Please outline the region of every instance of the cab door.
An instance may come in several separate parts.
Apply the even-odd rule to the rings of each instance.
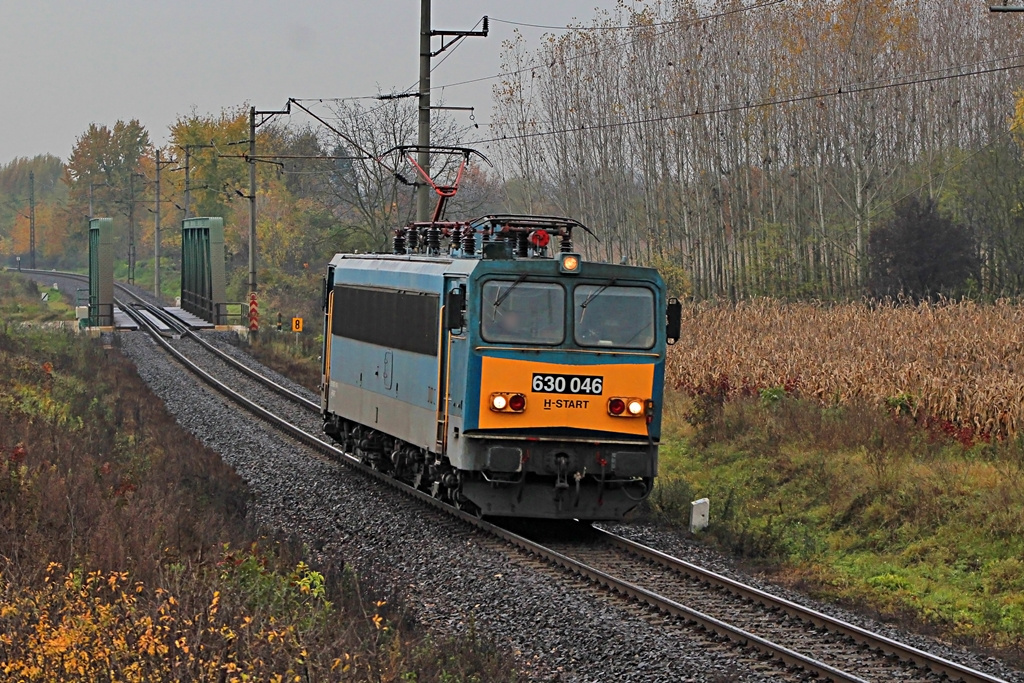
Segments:
[[[446,277],[441,326],[441,377],[438,408],[444,415],[439,415],[438,444],[441,453],[447,454],[449,447],[461,432],[466,379],[467,347],[466,279],[462,276]]]
[[[322,284],[322,307],[324,314],[324,322],[323,327],[324,331],[321,356],[321,407],[323,414],[329,412],[329,388],[331,376],[331,344],[333,319],[334,277],[334,267],[330,266]]]

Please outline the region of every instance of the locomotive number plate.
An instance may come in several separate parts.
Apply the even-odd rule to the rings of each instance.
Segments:
[[[536,393],[543,393],[589,395],[601,395],[603,391],[603,376],[596,376],[534,373],[532,377],[532,391]]]

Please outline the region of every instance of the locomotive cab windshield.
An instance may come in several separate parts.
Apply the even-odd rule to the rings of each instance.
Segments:
[[[535,281],[521,277],[515,280],[491,279],[483,284],[480,302],[480,335],[487,343],[558,346],[564,344],[586,348],[606,348],[649,350],[655,346],[655,293],[650,287],[628,284],[620,284],[614,279],[600,283],[566,283]],[[566,304],[572,300],[572,335],[567,335]]]
[[[651,349],[655,342],[654,313],[655,301],[654,292],[647,287],[617,285],[613,279],[608,285],[577,285],[574,289],[574,337],[577,344],[584,347],[611,347],[631,349]]]
[[[481,319],[481,336],[485,341],[493,343],[515,343],[557,345],[565,340],[565,291],[561,285],[548,282],[531,282],[520,279],[515,281],[493,280],[486,282],[483,287]]]

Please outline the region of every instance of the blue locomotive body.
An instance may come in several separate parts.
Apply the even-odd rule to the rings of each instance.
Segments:
[[[666,340],[664,283],[653,269],[586,262],[570,252],[549,257],[543,249],[518,249],[503,241],[487,242],[488,232],[477,231],[475,242],[456,241],[447,254],[337,255],[329,264],[324,298],[325,326],[322,403],[325,432],[366,462],[454,504],[488,516],[602,520],[620,519],[650,492],[657,469]]]

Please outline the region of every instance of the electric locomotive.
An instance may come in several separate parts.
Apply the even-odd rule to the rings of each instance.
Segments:
[[[664,284],[655,269],[585,261],[572,248],[572,230],[586,228],[573,219],[547,216],[489,215],[471,222],[419,222],[395,231],[393,254],[337,254],[330,263],[324,286],[325,323],[322,390],[324,432],[366,462],[457,506],[485,516],[594,520],[619,520],[650,493],[657,470],[666,345],[679,337],[680,303],[667,301]]]

